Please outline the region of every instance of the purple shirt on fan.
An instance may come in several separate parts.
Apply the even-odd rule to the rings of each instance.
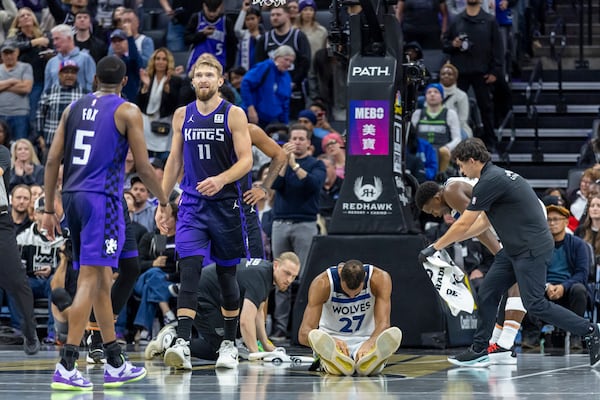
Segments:
[[[121,198],[123,194],[124,164],[129,145],[126,137],[119,132],[114,121],[114,116],[117,109],[125,100],[115,94],[99,96],[91,93],[72,104],[65,126],[65,141],[63,187],[63,192],[93,192]]]

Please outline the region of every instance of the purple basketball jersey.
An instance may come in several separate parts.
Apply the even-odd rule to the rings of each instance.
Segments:
[[[91,93],[72,104],[65,126],[63,192],[93,192],[121,198],[123,193],[124,167],[125,158],[129,147],[126,137],[119,132],[114,121],[114,116],[117,109],[125,100],[116,95],[106,95],[98,97]]]

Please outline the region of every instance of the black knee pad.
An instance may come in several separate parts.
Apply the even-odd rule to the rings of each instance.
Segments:
[[[57,288],[51,291],[51,295],[52,303],[62,312],[72,304],[72,298],[70,294],[63,288]]]
[[[238,283],[236,279],[236,272],[237,266],[225,267],[217,265],[216,269],[223,299],[223,309],[230,311],[234,311],[240,308],[240,292]]]
[[[194,310],[196,310],[198,302],[197,300],[199,283],[202,269],[203,256],[192,256],[179,260],[179,266],[181,282],[178,298],[178,308],[184,308]]]

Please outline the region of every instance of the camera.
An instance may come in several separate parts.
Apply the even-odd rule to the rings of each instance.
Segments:
[[[467,51],[472,47],[472,43],[470,42],[469,37],[466,33],[461,33],[458,35],[458,39],[461,41],[460,50],[461,52]]]
[[[402,64],[403,70],[404,78],[407,83],[416,85],[418,87],[423,86],[427,83],[428,77],[428,73],[427,69],[421,60],[416,60],[418,61],[414,61]]]

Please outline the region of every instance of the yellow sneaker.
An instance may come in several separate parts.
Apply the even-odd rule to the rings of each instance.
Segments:
[[[353,375],[355,364],[353,359],[345,355],[338,349],[334,339],[330,335],[323,331],[315,329],[309,333],[308,338],[309,343],[314,352],[319,356],[321,365],[326,372],[333,375],[345,375],[349,376]]]
[[[363,356],[356,364],[356,372],[363,377],[380,373],[384,368],[388,358],[396,352],[400,345],[402,338],[402,333],[400,329],[396,327],[390,327],[381,333],[376,340],[375,346],[371,352]]]

